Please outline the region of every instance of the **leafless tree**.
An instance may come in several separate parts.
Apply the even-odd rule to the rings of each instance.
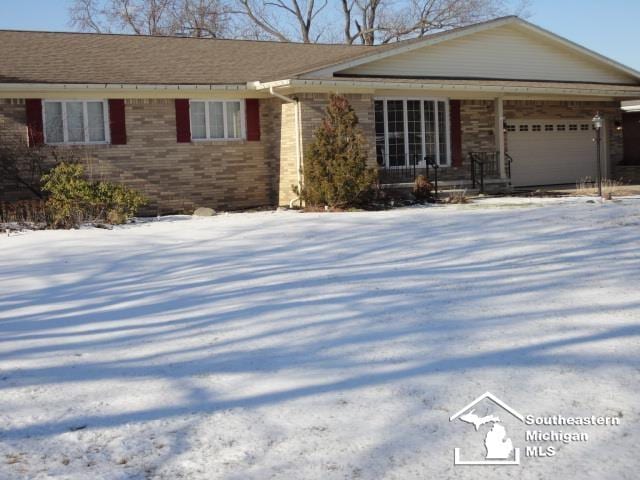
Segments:
[[[313,0],[274,0],[265,2],[252,0],[237,0],[236,4],[239,8],[234,13],[243,15],[248,21],[256,26],[272,38],[282,41],[292,41],[297,40],[307,43],[312,43],[320,40],[324,31],[323,25],[316,21],[328,4],[328,0],[317,2]],[[315,26],[316,34],[311,35]]]
[[[263,39],[312,43],[323,41],[352,44],[357,43],[368,45],[392,42],[465,25],[510,13],[522,13],[529,0],[520,0],[520,7],[515,7],[507,0],[251,0],[74,0],[70,12],[72,25],[81,31],[108,32],[123,32],[139,34],[172,35],[178,33],[193,36]]]
[[[215,37],[224,35],[226,20],[230,10],[222,0],[74,0],[70,10],[71,25],[82,31],[91,31],[101,33],[130,33],[142,35],[172,35],[178,33],[199,37]]]
[[[199,37],[220,37],[225,36],[230,33],[227,27],[230,21],[230,9],[228,5],[218,0],[180,0],[172,2],[172,14],[174,30],[179,31],[181,30],[190,36]]]
[[[514,10],[505,0],[408,0],[406,8],[386,11],[386,16],[378,23],[379,41],[383,43],[400,40],[410,37],[420,37],[430,32],[450,29],[479,22],[510,13],[524,13],[528,1],[523,1]]]
[[[378,9],[382,6],[382,0],[341,0],[342,8],[344,19],[344,38],[346,43],[352,44],[358,40],[363,44],[372,46],[375,42],[375,35],[378,28],[378,16],[377,18]],[[355,33],[351,32],[355,26]]]
[[[342,16],[342,42],[348,44],[359,43],[371,45],[422,36],[430,32],[449,29],[489,19],[494,17],[511,13],[522,13],[529,0],[520,0],[521,5],[517,7],[505,0],[339,0],[340,9],[336,8],[336,0],[320,4],[311,0],[273,0],[262,2],[251,0],[236,0],[237,12],[245,16],[248,21],[272,38],[283,41],[298,40],[305,42],[335,40],[335,23]]]

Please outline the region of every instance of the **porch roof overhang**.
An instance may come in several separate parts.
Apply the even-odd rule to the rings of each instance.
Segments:
[[[574,99],[640,99],[640,86],[584,83],[464,79],[430,79],[341,77],[311,79],[291,78],[267,82],[255,81],[242,84],[188,84],[184,85],[164,84],[116,84],[0,83],[0,98],[68,98],[80,95],[84,97],[159,98],[240,97],[266,98],[270,96],[269,89],[273,87],[286,93],[301,92],[359,93],[396,92],[403,94],[420,91],[420,94],[464,98],[519,98],[570,97]],[[640,100],[622,102],[623,111],[640,111]]]
[[[451,79],[361,78],[354,77],[350,78],[343,77],[327,79],[303,79],[293,78],[263,83],[255,82],[251,85],[258,91],[268,89],[272,87],[294,91],[325,91],[329,92],[360,91],[370,93],[389,90],[408,91],[420,91],[451,96],[458,94],[466,96],[473,94],[491,97],[499,96],[503,97],[542,96],[548,95],[555,96],[585,97],[597,99],[630,98],[638,98],[640,94],[640,86],[585,83],[494,80]]]

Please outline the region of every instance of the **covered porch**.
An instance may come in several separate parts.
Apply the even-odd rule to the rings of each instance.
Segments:
[[[597,151],[594,142],[596,136],[592,126],[592,117],[599,112],[604,119],[604,126],[600,132],[602,173],[607,178],[614,178],[617,166],[623,162],[624,154],[623,141],[627,128],[622,129],[622,113],[619,100],[552,98],[535,100],[530,97],[502,96],[489,99],[476,99],[374,98],[375,116],[376,160],[382,185],[411,184],[418,175],[425,175],[432,183],[436,177],[441,185],[475,189],[509,190],[513,187],[526,187],[588,183],[596,180]]]
[[[413,183],[416,178],[421,175],[444,186],[452,185],[484,190],[484,185],[493,184],[507,189],[510,184],[512,158],[506,151],[506,139],[503,97],[480,101],[412,96],[406,97],[374,97],[376,162],[381,184],[393,186]]]

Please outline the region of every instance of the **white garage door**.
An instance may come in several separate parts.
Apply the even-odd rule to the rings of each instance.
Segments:
[[[520,186],[574,184],[586,178],[595,178],[596,164],[596,150],[593,141],[594,135],[590,119],[572,120],[517,120],[507,122],[507,151],[513,159],[512,168],[512,185]]]

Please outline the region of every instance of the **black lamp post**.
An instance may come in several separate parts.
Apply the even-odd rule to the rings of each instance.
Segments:
[[[595,139],[597,151],[597,174],[598,196],[602,197],[602,185],[601,162],[601,131],[603,124],[603,119],[598,111],[592,120],[594,129],[596,132],[596,137]]]

